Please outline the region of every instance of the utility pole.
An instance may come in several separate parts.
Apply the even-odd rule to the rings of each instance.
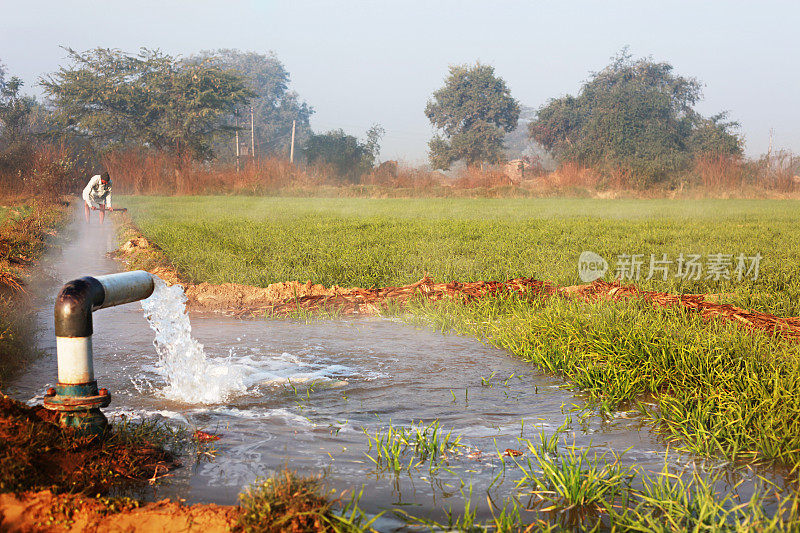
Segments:
[[[291,139],[290,156],[290,163],[293,163],[294,159],[294,152],[295,134],[296,120],[293,120]]]
[[[235,150],[236,160],[236,168],[237,174],[240,170],[240,149],[239,132],[238,119],[238,115],[235,115],[235,140],[236,146]]]
[[[767,160],[769,160],[770,159],[773,148],[774,132],[774,128],[770,128],[769,133],[769,144],[767,154]]]
[[[250,106],[251,138],[251,155],[254,162],[255,159],[255,151],[254,128],[254,115],[253,108],[254,107]]]
[[[773,149],[774,133],[774,128],[770,128],[769,133],[769,144],[766,157],[766,172],[765,174],[768,179],[771,174],[772,168],[772,164],[771,157]]]

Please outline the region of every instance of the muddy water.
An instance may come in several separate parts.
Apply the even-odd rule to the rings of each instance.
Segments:
[[[194,463],[179,471],[151,497],[182,497],[191,502],[235,503],[241,488],[259,476],[267,476],[286,466],[308,474],[326,470],[329,486],[339,489],[365,487],[361,506],[372,512],[399,506],[414,514],[442,519],[442,508],[463,509],[462,487],[473,486],[473,498],[485,514],[486,490],[503,468],[494,451],[522,447],[518,438],[533,438],[542,429],[553,431],[565,420],[565,411],[582,399],[561,387],[561,382],[497,349],[487,347],[473,339],[443,335],[383,319],[322,321],[306,324],[283,320],[240,320],[217,315],[191,316],[192,336],[204,346],[204,356],[214,372],[192,380],[180,390],[171,389],[153,342],[154,336],[138,303],[99,311],[94,314],[95,374],[100,386],[108,388],[114,398],[106,413],[110,416],[155,416],[224,435],[216,444],[218,456],[212,461]],[[100,275],[120,271],[120,265],[105,255],[116,247],[112,225],[87,225],[77,217],[62,244],[45,260],[39,274],[37,306],[41,332],[37,343],[49,354],[34,363],[6,392],[24,400],[40,400],[43,391],[55,381],[56,367],[52,312],[53,297],[64,282],[85,275]],[[444,428],[462,436],[467,448],[434,477],[424,468],[397,476],[379,473],[365,454],[369,450],[364,432],[437,420]],[[567,437],[579,445],[625,453],[623,461],[660,472],[665,460],[665,447],[632,415],[621,413],[609,422],[593,417],[582,423],[575,422]],[[490,490],[498,501],[510,493],[519,475],[511,469]],[[207,392],[230,379],[239,380],[215,401]],[[676,466],[689,464],[692,458],[671,453],[667,462]]]

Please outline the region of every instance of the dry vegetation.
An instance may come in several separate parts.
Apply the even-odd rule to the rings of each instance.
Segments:
[[[58,200],[62,195],[79,193],[90,170],[86,154],[69,145],[48,143],[34,144],[25,143],[0,151],[0,196],[6,203],[12,200],[22,202],[34,199],[47,203]]]
[[[237,526],[238,531],[250,533],[278,533],[284,531],[333,531],[329,524],[333,521],[332,502],[323,494],[321,478],[298,476],[287,469],[275,477],[257,481],[239,496],[243,507]]]
[[[32,309],[26,305],[25,292],[26,273],[45,249],[46,239],[54,234],[66,211],[64,203],[49,202],[37,200],[29,203],[16,199],[10,199],[8,204],[0,208],[0,388],[6,379],[36,354],[30,342],[33,332]]]
[[[74,194],[87,173],[85,158],[73,145],[22,142],[0,149],[0,386],[25,361],[34,355],[29,340],[32,336],[30,314],[23,297],[26,273],[44,251],[47,238],[55,234],[55,230],[64,218],[68,204],[64,199],[64,194]]]
[[[538,168],[527,171],[524,179],[512,179],[502,165],[463,168],[447,173],[391,162],[384,163],[354,183],[336,175],[332,167],[323,165],[294,165],[283,159],[267,158],[246,161],[238,171],[231,165],[205,163],[177,158],[161,152],[131,149],[109,152],[101,162],[111,173],[117,193],[173,195],[216,194],[347,196],[549,196],[565,195],[576,196],[691,197],[780,197],[800,192],[800,157],[784,151],[749,160],[727,156],[706,155],[698,158],[691,171],[673,175],[668,180],[650,189],[637,189],[638,177],[614,165],[597,170],[572,163],[564,163],[551,173]]]

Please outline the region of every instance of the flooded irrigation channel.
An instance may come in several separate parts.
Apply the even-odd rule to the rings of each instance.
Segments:
[[[287,320],[237,319],[214,315],[191,315],[191,332],[178,322],[161,325],[160,351],[154,345],[154,333],[139,302],[99,311],[94,314],[94,358],[97,383],[112,393],[112,405],[104,410],[109,417],[155,417],[221,435],[214,458],[187,462],[147,496],[184,498],[189,502],[235,504],[240,490],[260,476],[269,476],[286,467],[307,475],[324,472],[329,488],[364,490],[359,506],[371,513],[400,508],[412,515],[442,520],[448,507],[459,514],[470,491],[480,519],[490,517],[487,492],[497,504],[521,490],[514,487],[521,476],[515,461],[526,465],[526,457],[503,456],[505,449],[527,451],[526,438],[536,443],[542,430],[551,436],[564,422],[569,410],[583,401],[560,382],[503,351],[485,346],[475,339],[444,335],[386,319],[326,320],[305,324]],[[40,324],[39,346],[49,354],[38,360],[5,391],[14,397],[40,403],[44,390],[56,381],[55,340],[53,330],[53,299],[64,282],[81,276],[114,273],[122,267],[105,255],[117,244],[111,224],[88,226],[76,218],[65,241],[43,263],[37,307]],[[572,416],[573,422],[562,438],[580,448],[594,447],[597,453],[614,452],[643,472],[660,472],[666,463],[675,470],[698,468],[691,456],[669,452],[636,413],[619,413],[610,418]],[[418,463],[419,456],[406,449],[399,472],[378,458],[376,441],[401,428],[432,432],[438,423],[438,439],[461,437],[460,443],[443,457]],[[166,321],[180,314],[182,304],[172,292],[159,289],[143,306]],[[396,523],[389,513],[376,524],[391,529]],[[731,476],[725,484],[756,476],[746,472]],[[745,497],[751,489],[748,481],[739,488]]]

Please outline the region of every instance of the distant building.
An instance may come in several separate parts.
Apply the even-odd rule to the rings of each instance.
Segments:
[[[398,174],[398,162],[394,160],[390,160],[382,163],[377,167],[373,171],[373,175],[379,180],[387,181],[396,178]]]
[[[525,157],[507,161],[504,166],[504,171],[507,177],[511,180],[513,184],[518,184],[524,180],[532,178],[540,173],[541,169],[541,165],[535,160],[529,157]]]

